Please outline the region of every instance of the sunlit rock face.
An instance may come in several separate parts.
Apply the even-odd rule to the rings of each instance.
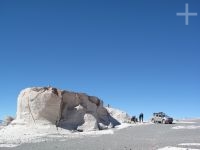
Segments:
[[[88,96],[87,94],[67,91],[51,87],[33,87],[31,88],[27,88],[21,91],[18,97],[17,112],[17,116],[15,122],[18,122],[30,125],[39,124],[46,125],[44,124],[49,124],[69,130],[89,131],[96,130],[100,130],[109,128],[114,127],[122,122],[127,119],[128,119],[128,115],[118,110],[112,109],[108,108],[108,109],[103,106],[103,101],[97,97],[93,96]],[[116,112],[120,117],[117,119]],[[112,114],[115,116],[113,118]]]

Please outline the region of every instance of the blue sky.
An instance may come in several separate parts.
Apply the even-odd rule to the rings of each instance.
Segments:
[[[129,0],[121,1],[117,0],[85,1],[72,0],[68,1],[36,0],[32,1],[20,0],[0,0],[0,71],[0,119],[7,115],[15,115],[16,111],[17,96],[21,90],[27,87],[38,86],[46,86],[51,85],[63,89],[86,93],[100,97],[105,103],[117,108],[127,111],[131,115],[137,115],[143,111],[146,120],[154,113],[152,112],[163,111],[176,118],[191,117],[200,117],[200,18],[200,2],[197,0],[178,1],[168,0],[154,0],[150,1],[138,0]],[[185,18],[176,16],[176,12],[185,12],[185,3],[189,3],[189,12],[198,12],[198,16],[189,17],[189,25],[185,26]]]

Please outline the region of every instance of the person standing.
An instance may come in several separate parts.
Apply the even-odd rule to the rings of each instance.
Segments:
[[[143,117],[144,117],[143,113],[140,113],[139,118],[139,122],[143,122]]]

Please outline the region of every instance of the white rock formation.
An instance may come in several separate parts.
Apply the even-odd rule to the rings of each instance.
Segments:
[[[17,116],[15,121],[13,121],[13,124],[21,124],[32,125],[43,124],[41,125],[47,124],[54,125],[58,127],[70,130],[88,131],[95,130],[104,129],[118,125],[124,121],[129,118],[127,114],[118,110],[108,108],[108,111],[103,105],[103,101],[98,98],[93,96],[89,96],[83,93],[79,93],[66,91],[50,87],[36,87],[32,88],[28,88],[21,91],[18,98],[17,112]]]
[[[56,124],[56,122],[59,118],[60,113],[61,97],[60,97],[54,92],[53,88],[28,88],[26,89],[21,91],[20,95],[18,96],[17,111],[17,116],[16,120],[23,120],[25,124],[26,123],[28,124],[39,123],[49,123]]]
[[[118,109],[113,108],[109,107],[106,107],[106,108],[108,112],[113,118],[117,118],[117,120],[121,123],[125,122],[129,120],[130,120],[130,116],[125,112]]]
[[[98,127],[98,123],[96,118],[91,114],[85,114],[84,117],[84,123],[77,128],[79,132],[80,131],[92,131],[100,129]]]

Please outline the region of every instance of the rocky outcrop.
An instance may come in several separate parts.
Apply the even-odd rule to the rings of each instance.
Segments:
[[[56,123],[59,119],[60,114],[61,96],[60,96],[56,94],[54,89],[52,88],[28,88],[24,90],[23,90],[18,97],[17,112],[17,116],[16,120],[20,120],[22,119],[25,123],[29,124],[38,123],[49,123],[56,124]]]
[[[117,117],[113,117],[111,113],[103,106],[103,101],[98,98],[94,96],[88,96],[87,94],[81,93],[72,92],[50,87],[35,87],[33,88],[29,88],[22,90],[18,97],[17,113],[16,122],[21,122],[32,125],[35,124],[51,124],[64,129],[71,130],[85,131],[98,130],[114,127],[119,124],[125,120],[127,116],[122,115],[118,119]]]
[[[78,126],[77,130],[80,131],[89,131],[98,130],[99,129],[98,126],[98,122],[96,118],[96,117],[91,114],[85,114],[84,117],[84,123],[82,125]]]

